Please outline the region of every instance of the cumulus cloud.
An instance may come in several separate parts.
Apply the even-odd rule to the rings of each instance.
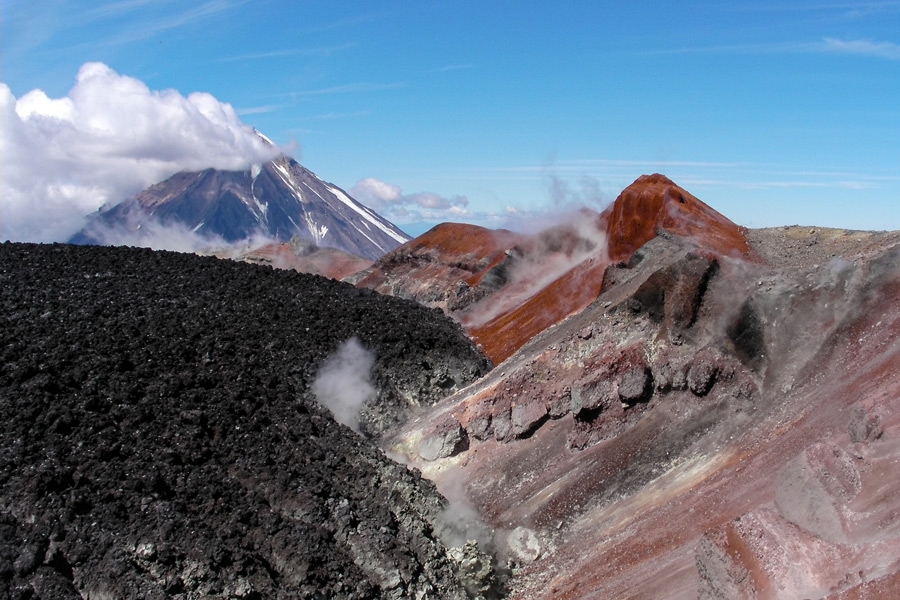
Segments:
[[[408,222],[420,220],[446,220],[463,218],[470,216],[467,197],[462,196],[444,197],[432,192],[423,192],[404,194],[401,187],[370,177],[361,180],[350,190],[350,194],[364,204],[390,219],[404,220]]]
[[[366,401],[374,396],[375,390],[371,382],[371,370],[375,361],[374,354],[365,348],[358,339],[354,337],[342,343],[331,357],[327,360],[318,373],[311,387],[313,393],[319,402],[331,411],[337,421],[359,432],[359,413]]]
[[[3,162],[0,183],[0,240],[49,242],[65,240],[84,225],[84,216],[107,204],[115,204],[183,169],[198,170],[207,168],[240,169],[272,159],[279,151],[256,135],[252,128],[242,123],[232,106],[206,93],[192,93],[185,97],[175,90],[152,90],[140,80],[119,74],[103,63],[85,63],[78,72],[75,85],[66,97],[53,99],[37,88],[16,99],[8,86],[0,82],[0,116],[3,126],[0,149]]]

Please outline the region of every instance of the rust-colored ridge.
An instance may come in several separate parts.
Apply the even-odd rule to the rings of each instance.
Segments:
[[[600,294],[603,278],[608,262],[603,260],[584,261],[564,274],[523,303],[483,325],[467,327],[467,332],[482,347],[482,351],[497,365],[506,359],[532,338],[547,328],[584,309]]]
[[[417,263],[422,272],[417,278],[441,276],[441,271],[459,269],[467,274],[462,279],[471,286],[477,286],[489,270],[504,260],[507,250],[524,241],[527,237],[503,229],[493,230],[471,224],[445,223],[436,226],[422,235],[386,254],[376,262],[371,273],[359,282],[357,286],[375,289],[388,283],[399,266],[403,265],[400,270],[410,270],[412,264]],[[422,264],[433,264],[431,269]]]
[[[663,175],[654,174],[642,176],[624,190],[602,216],[606,220],[609,243],[609,255],[612,262],[628,260],[636,250],[655,237],[660,229],[677,235],[693,239],[700,248],[720,255],[749,255],[750,249],[742,228],[738,226]]]

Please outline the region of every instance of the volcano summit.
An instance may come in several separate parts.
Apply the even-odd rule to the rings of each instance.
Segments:
[[[411,238],[397,227],[332,184],[325,182],[291,158],[282,155],[264,164],[242,171],[224,171],[212,169],[196,172],[181,172],[121,203],[96,214],[90,223],[69,241],[78,244],[141,244],[155,235],[194,234],[212,244],[230,244],[255,238],[286,242],[295,236],[320,246],[338,249],[373,261]]]

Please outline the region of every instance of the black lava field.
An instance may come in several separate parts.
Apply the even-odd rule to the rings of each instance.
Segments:
[[[378,393],[377,408],[362,425],[371,435],[386,431],[407,414],[409,397],[427,405],[491,368],[454,323],[436,311],[320,277],[204,257],[142,249],[0,243],[0,531],[0,598],[335,598],[466,597],[433,526],[444,501],[418,474],[388,460],[371,440],[338,425],[308,390],[322,362],[344,341],[355,336],[377,356],[372,378]]]

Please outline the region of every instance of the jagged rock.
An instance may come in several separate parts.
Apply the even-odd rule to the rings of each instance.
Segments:
[[[651,367],[651,374],[654,387],[661,392],[665,392],[673,389],[678,390],[687,388],[687,371],[689,364],[687,360],[670,351],[663,351]]]
[[[583,411],[587,411],[607,408],[613,405],[618,399],[616,387],[614,383],[605,378],[606,374],[595,374],[575,383],[571,389],[571,413],[577,415]]]
[[[432,434],[424,438],[420,443],[418,449],[419,456],[426,461],[431,461],[452,456],[464,450],[468,444],[468,439],[466,431],[455,417],[451,415],[438,424]]]
[[[713,386],[718,369],[715,359],[699,353],[692,362],[687,372],[686,377],[687,386],[696,396],[703,396],[707,394]]]
[[[428,365],[454,364],[462,373],[482,360],[457,326],[435,311],[323,278],[211,258],[142,249],[0,243],[0,411],[5,417],[0,453],[0,596],[66,598],[74,587],[79,597],[144,598],[189,597],[265,597],[404,598],[424,595],[461,600],[467,597],[434,527],[445,507],[433,484],[387,458],[372,442],[340,425],[313,398],[309,387],[320,366],[340,343],[355,335],[376,354],[371,380],[385,403],[405,404],[402,394],[419,394]]]
[[[736,356],[752,370],[759,371],[765,363],[766,345],[764,328],[760,318],[758,310],[752,298],[748,298],[742,305],[737,316],[727,329],[727,334]]]
[[[514,529],[509,535],[507,541],[508,549],[511,562],[518,565],[526,565],[531,563],[540,558],[543,551],[542,544],[537,534],[531,529],[521,526]]]
[[[516,437],[520,437],[534,429],[547,415],[547,409],[543,402],[540,398],[534,398],[520,401],[513,405],[511,411],[511,416],[513,433]]]
[[[448,555],[457,563],[457,578],[464,587],[471,598],[493,598],[497,596],[497,581],[490,556],[481,550],[475,540],[469,540],[463,546],[451,548]]]
[[[511,415],[511,408],[507,407],[494,414],[491,420],[494,438],[498,441],[509,441],[514,439],[513,425]]]
[[[571,390],[571,386],[566,386],[552,394],[547,403],[547,414],[552,419],[558,419],[570,413],[572,409]]]
[[[489,438],[492,433],[492,420],[490,414],[479,414],[468,424],[467,431],[470,436],[478,440],[484,440]]]
[[[622,401],[627,402],[632,402],[637,401],[644,397],[646,393],[651,386],[650,376],[647,367],[633,367],[624,373],[618,386],[618,394]]]
[[[848,431],[852,442],[857,443],[865,443],[874,441],[880,438],[884,432],[884,416],[878,412],[858,404],[852,408],[850,421],[848,427]]]

